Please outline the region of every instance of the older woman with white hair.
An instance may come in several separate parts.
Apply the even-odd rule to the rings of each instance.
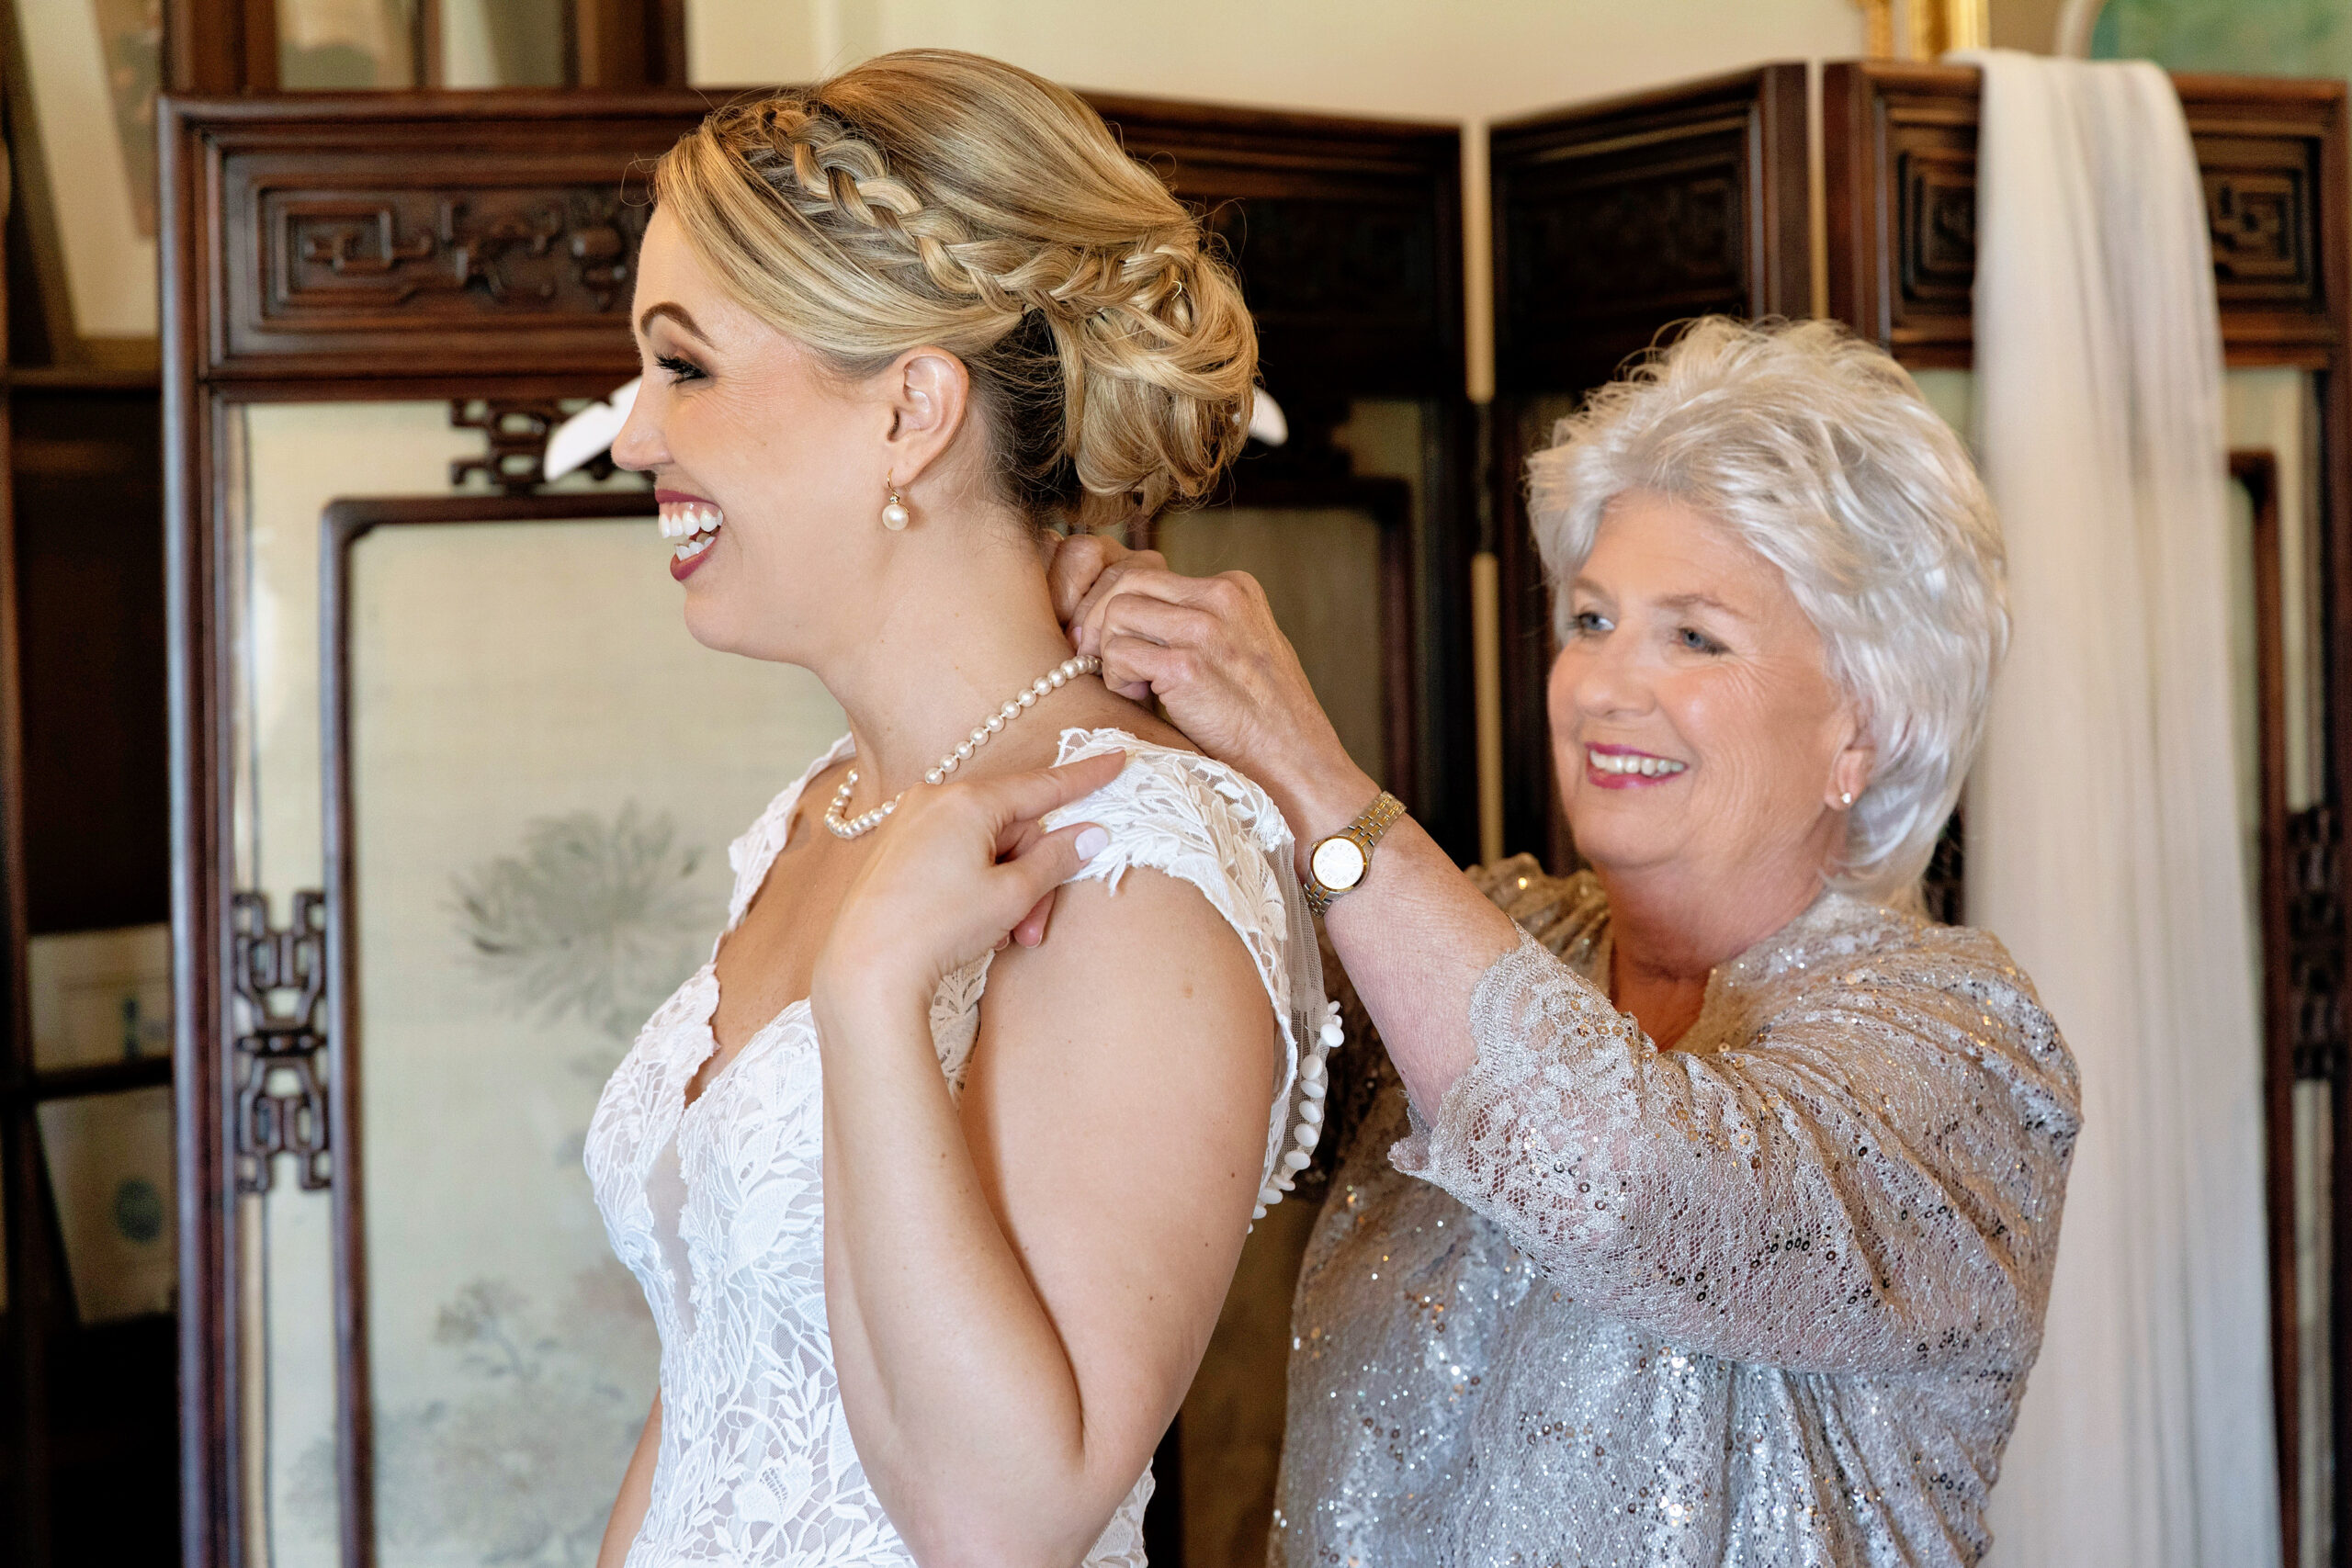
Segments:
[[[1709,319],[1588,403],[1531,464],[1533,525],[1552,581],[1558,641],[1548,706],[1562,803],[1586,870],[1555,877],[1526,856],[1464,875],[1348,757],[1250,580],[1191,580],[1097,541],[1065,544],[1055,574],[1074,641],[1125,692],[1154,692],[1193,740],[1263,784],[1296,830],[1303,874],[1385,1053],[1352,1055],[1340,1163],[1296,1290],[1277,1563],[1972,1563],[1987,1550],[1984,1511],[2039,1343],[2078,1108],[2075,1068],[2054,1024],[1994,936],[1922,919],[1916,889],[1975,749],[2007,630],[1999,529],[1965,450],[1891,358],[1826,322],[1753,326]]]

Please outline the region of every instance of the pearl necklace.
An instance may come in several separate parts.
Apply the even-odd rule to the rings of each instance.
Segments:
[[[1079,677],[1099,671],[1102,660],[1091,655],[1069,659],[1002,705],[923,776],[925,784],[940,784],[1004,727],[1049,694]],[[854,818],[845,819],[842,815],[859,780],[857,771],[849,771],[822,817],[826,826],[839,840],[853,840],[877,828],[896,808],[899,795]]]

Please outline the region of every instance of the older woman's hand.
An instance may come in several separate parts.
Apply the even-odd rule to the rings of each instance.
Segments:
[[[1208,754],[1245,773],[1269,792],[1304,843],[1343,824],[1363,807],[1379,789],[1351,759],[1317,699],[1292,646],[1276,624],[1262,588],[1250,575],[1236,571],[1201,580],[1171,572],[1157,552],[1131,550],[1098,536],[1080,536],[1060,544],[1049,571],[1056,601],[1076,651],[1101,655],[1104,682],[1136,701],[1157,696],[1172,722]]]

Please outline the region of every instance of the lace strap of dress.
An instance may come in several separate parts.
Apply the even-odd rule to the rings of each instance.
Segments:
[[[776,795],[747,830],[729,846],[729,862],[734,879],[725,931],[731,932],[740,923],[788,838],[795,811],[808,784],[828,768],[854,752],[853,738],[845,734],[812,762],[800,777]]]
[[[1292,830],[1269,796],[1244,774],[1205,757],[1148,743],[1121,729],[1066,730],[1060,738],[1058,763],[1121,750],[1130,756],[1126,769],[1102,790],[1046,816],[1046,827],[1087,820],[1105,829],[1112,842],[1070,879],[1102,881],[1114,894],[1127,869],[1142,865],[1193,885],[1240,938],[1250,955],[1279,1021],[1285,1060],[1270,1113],[1261,1204],[1279,1201],[1319,1138],[1327,1076],[1323,1057],[1342,1034],[1324,989],[1312,918],[1295,876]]]

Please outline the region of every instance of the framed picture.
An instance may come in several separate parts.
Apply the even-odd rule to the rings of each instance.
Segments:
[[[172,1091],[166,1085],[127,1091],[52,1100],[40,1106],[37,1119],[80,1321],[93,1325],[174,1310],[177,1279],[170,1217],[174,1210]]]
[[[37,936],[27,943],[35,1066],[40,1071],[168,1056],[171,1045],[171,978],[169,925],[161,923],[123,929]]]
[[[18,362],[150,372],[157,366],[158,284],[156,223],[155,100],[163,69],[162,0],[12,0],[6,20],[5,89],[17,202],[8,225],[9,249],[24,253],[14,277],[32,280],[34,299],[19,301],[12,321],[12,358]]]

